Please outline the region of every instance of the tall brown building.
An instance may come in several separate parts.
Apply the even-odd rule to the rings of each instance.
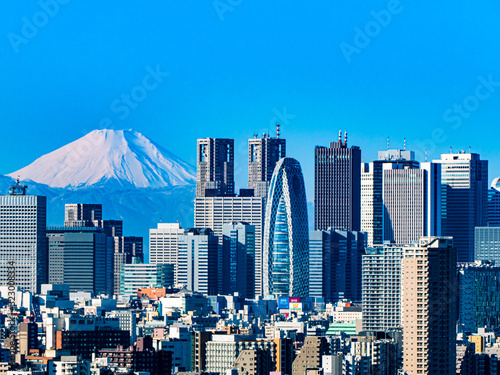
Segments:
[[[322,364],[321,361],[323,355],[327,354],[328,350],[328,344],[325,337],[320,337],[310,336],[305,338],[304,344],[300,352],[297,356],[293,362],[292,367],[292,375],[306,375],[307,370],[314,369],[320,369]]]
[[[403,299],[402,303],[403,319],[403,369],[407,375],[430,374],[451,375],[456,373],[456,323],[457,317],[456,282],[457,278],[456,263],[456,250],[450,237],[421,237],[417,245],[403,247],[402,291]]]

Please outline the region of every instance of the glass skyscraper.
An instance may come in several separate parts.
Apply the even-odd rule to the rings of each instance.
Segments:
[[[302,172],[299,162],[292,158],[285,157],[277,162],[271,181],[266,207],[264,231],[263,258],[263,283],[264,295],[304,297],[308,295],[309,276],[308,263],[308,252],[309,248],[307,208],[305,189]]]

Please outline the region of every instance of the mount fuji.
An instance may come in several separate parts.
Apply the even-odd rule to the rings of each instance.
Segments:
[[[196,172],[194,168],[167,150],[152,141],[140,133],[130,130],[113,130],[105,129],[93,131],[83,137],[39,158],[29,165],[8,175],[15,178],[19,175],[28,178],[33,181],[55,187],[69,188],[98,187],[115,187],[160,188],[189,185],[196,181]]]
[[[131,130],[116,130],[104,129],[93,131],[83,137],[37,159],[27,166],[6,176],[0,176],[0,191],[5,195],[18,175],[28,187],[28,195],[47,195],[47,225],[52,226],[62,226],[64,221],[64,204],[69,203],[100,203],[103,207],[103,219],[123,220],[125,235],[143,236],[146,253],[149,228],[155,228],[158,222],[180,222],[184,228],[192,226],[196,176],[195,168],[164,148],[138,132]]]

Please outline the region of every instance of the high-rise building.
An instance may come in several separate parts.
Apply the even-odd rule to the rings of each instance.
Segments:
[[[380,245],[387,241],[403,244],[418,240],[419,236],[440,235],[440,168],[432,163],[420,163],[415,160],[414,152],[397,149],[391,150],[379,151],[377,161],[362,164],[361,183],[361,230],[368,233],[368,246]]]
[[[460,325],[462,325],[463,331],[473,333],[484,327],[492,328],[500,326],[500,296],[497,291],[500,290],[500,266],[496,266],[489,262],[477,261],[474,263],[462,263],[458,265],[458,281],[459,311],[458,316]]]
[[[244,298],[255,295],[255,286],[254,282],[255,278],[255,227],[245,222],[235,222],[223,225],[223,248],[222,252],[223,258],[223,268],[224,272],[221,274],[223,281],[222,295],[232,295],[236,292]]]
[[[408,244],[424,236],[435,236],[441,233],[441,215],[440,165],[432,163],[422,163],[420,169],[411,169],[403,164],[391,163],[384,163],[383,168],[383,223],[384,229],[383,233],[384,241],[400,244]]]
[[[103,293],[111,295],[113,291],[113,238],[107,236],[102,228],[88,227],[47,227],[47,233],[49,252],[49,283],[60,284],[68,284],[71,291],[85,291],[97,294]]]
[[[114,283],[113,294],[118,294],[120,289],[120,272],[122,264],[130,264],[134,262],[143,263],[144,259],[143,248],[143,237],[134,237],[130,236],[126,237],[121,236],[119,237],[113,237],[114,241],[114,255],[113,259],[114,279]]]
[[[401,328],[401,269],[403,253],[403,247],[392,244],[365,249],[367,254],[362,256],[362,294],[363,318],[362,323],[364,331],[387,331]]]
[[[263,287],[264,295],[308,297],[309,277],[309,247],[308,224],[306,194],[302,172],[299,162],[292,158],[285,157],[276,164],[269,190],[266,206],[263,247]]]
[[[16,185],[10,187],[9,195],[0,195],[0,285],[12,285],[33,293],[39,292],[41,285],[47,283],[48,275],[48,257],[46,233],[46,197],[40,196],[26,195],[27,186],[20,185],[18,180]]]
[[[178,282],[177,268],[178,264],[178,239],[179,235],[184,234],[184,230],[179,223],[158,223],[157,228],[153,228],[149,230],[149,244],[150,248],[149,255],[149,264],[164,264],[166,263],[174,265],[174,283],[177,284]]]
[[[362,298],[362,257],[365,251],[366,245],[366,233],[361,232],[349,231],[329,230],[331,231],[311,231],[309,235],[309,296],[314,297],[323,297],[330,302],[334,302],[345,299],[357,302],[361,302]]]
[[[403,350],[403,370],[409,374],[436,374],[451,375],[456,373],[456,329],[457,307],[456,284],[457,284],[456,251],[453,245],[453,239],[448,237],[422,237],[416,245],[404,246],[403,250],[404,256],[402,271],[402,294]]]
[[[343,143],[339,132],[339,142],[330,142],[330,148],[317,146],[315,150],[315,193],[314,200],[315,230],[324,230],[333,229],[359,231],[361,227],[361,150],[358,146],[347,147],[347,132]]]
[[[171,287],[173,284],[173,265],[169,264],[146,264],[137,263],[133,264],[122,264],[120,270],[120,284],[119,295],[131,295],[136,296],[138,289],[150,287],[156,288],[167,287]]]
[[[500,226],[500,177],[496,177],[492,182],[489,190],[488,191],[488,226]]]
[[[234,195],[235,191],[234,180],[234,139],[209,138],[205,138],[197,140],[197,172],[196,197],[217,196]]]
[[[475,227],[475,239],[474,260],[490,261],[494,261],[498,265],[500,265],[500,227]]]
[[[214,231],[214,235],[218,237],[221,250],[223,237],[223,225],[234,222],[245,222],[255,227],[255,296],[262,295],[262,236],[264,224],[265,197],[232,197],[224,196],[222,197],[208,197],[195,199],[195,210],[194,226],[197,228],[210,228]],[[219,272],[223,271],[222,257],[218,257],[220,261],[218,265]],[[222,287],[222,280],[220,280],[220,287]],[[253,296],[247,296],[249,299]]]
[[[189,290],[205,294],[217,295],[219,291],[219,286],[218,281],[219,277],[218,258],[219,249],[218,238],[210,228],[202,229],[194,228],[185,231],[178,239],[178,263],[177,267],[178,273],[178,283],[183,285]]]
[[[442,154],[440,159],[433,162],[441,164],[442,198],[442,211],[441,215],[442,221],[442,236],[453,236],[453,243],[457,250],[457,261],[462,262],[470,262],[474,260],[474,228],[478,226],[486,226],[488,218],[488,161],[480,159],[480,154],[460,152],[456,153]]]
[[[93,223],[96,220],[102,220],[102,204],[84,204],[65,204],[65,221],[64,226],[69,227],[83,227],[94,226]]]
[[[279,124],[277,138],[272,138],[265,134],[259,139],[256,134],[255,139],[249,139],[248,143],[249,147],[248,151],[249,155],[248,161],[249,165],[248,170],[248,188],[254,190],[254,196],[259,197],[267,197],[267,192],[276,163],[282,158],[286,156],[286,140],[279,138]]]

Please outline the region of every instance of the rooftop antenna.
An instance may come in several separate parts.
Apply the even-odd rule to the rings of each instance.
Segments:
[[[263,139],[267,138],[266,137],[266,133],[264,131],[263,135]]]
[[[450,153],[452,153],[452,147],[450,145]]]
[[[277,124],[276,126],[277,130],[276,131],[277,135],[277,139],[279,139],[280,131],[280,124]]]
[[[341,141],[342,135],[342,131],[340,128],[339,133],[339,138],[338,142],[341,143],[343,142]]]
[[[347,131],[345,131],[344,136],[344,145],[347,146]]]
[[[406,138],[404,138],[404,147],[403,149],[405,152],[406,148]]]
[[[471,153],[471,146],[469,146],[469,153]]]
[[[389,137],[387,137],[387,151],[389,151]]]
[[[256,132],[254,135],[255,140],[256,138],[257,140],[258,135]]]
[[[425,150],[425,162],[427,162],[427,147]]]

